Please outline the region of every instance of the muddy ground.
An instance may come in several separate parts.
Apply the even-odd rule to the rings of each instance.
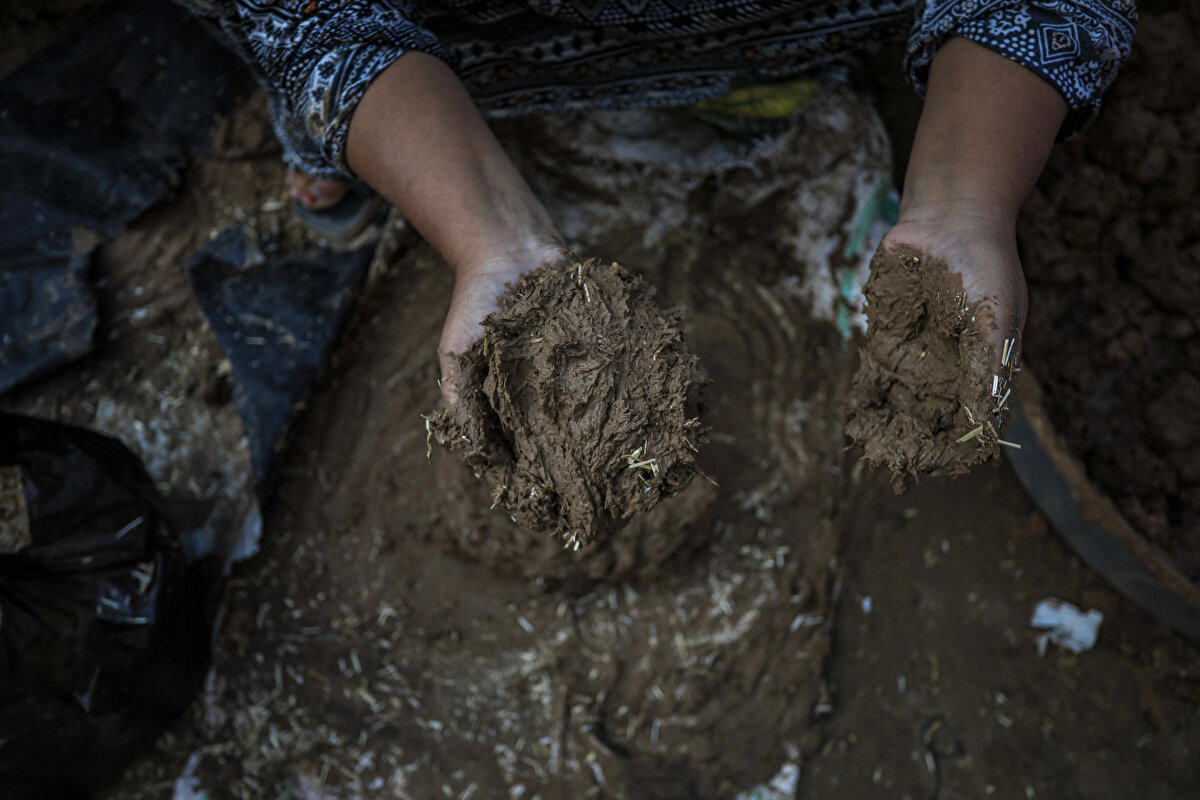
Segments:
[[[435,345],[451,277],[427,248],[410,240],[373,284],[328,378],[310,405],[264,532],[264,552],[240,569],[230,587],[228,613],[209,694],[155,757],[131,773],[118,797],[184,772],[213,794],[333,796],[727,797],[767,779],[817,745],[808,726],[824,692],[821,677],[830,643],[839,505],[869,485],[844,468],[840,394],[850,362],[844,340],[830,320],[815,320],[805,294],[779,290],[796,277],[782,268],[784,244],[742,238],[730,230],[715,244],[690,232],[624,252],[669,303],[689,308],[683,331],[716,385],[726,387],[706,403],[713,437],[698,459],[708,477],[603,544],[568,552],[547,535],[523,531],[490,507],[492,488],[477,481],[456,456],[436,452],[428,463],[422,413],[437,404]],[[582,228],[618,232],[644,244],[644,210],[634,209],[629,220],[589,218]],[[812,126],[830,142],[852,141],[831,128],[876,124],[861,100],[853,114]],[[688,192],[667,181],[651,199],[678,212],[702,180]],[[796,175],[775,175],[775,206],[793,203]],[[828,193],[845,183],[814,167],[808,188]],[[877,130],[868,154],[877,160],[886,142]],[[622,252],[578,237],[586,251]],[[740,155],[758,167],[767,156],[757,151]],[[529,574],[529,564],[546,564],[543,575]],[[625,180],[644,180],[644,173],[626,170]]]
[[[954,482],[926,480],[901,497],[844,451],[840,405],[854,359],[832,312],[841,276],[845,233],[889,158],[878,120],[861,101],[834,93],[796,136],[767,151],[723,150],[702,135],[672,143],[694,161],[649,156],[633,170],[595,158],[609,135],[637,139],[638,132],[558,121],[540,129],[541,149],[516,155],[581,251],[636,267],[669,304],[686,306],[685,333],[713,380],[704,419],[714,432],[698,463],[720,486],[698,481],[641,525],[672,528],[676,535],[628,537],[609,548],[567,554],[543,534],[526,534],[489,509],[488,493],[453,456],[437,453],[427,462],[422,413],[437,404],[435,344],[451,284],[446,269],[409,233],[377,272],[303,421],[267,515],[261,553],[238,568],[231,582],[207,695],[106,796],[110,799],[208,797],[729,798],[774,775],[799,776],[795,796],[829,798],[1179,798],[1200,793],[1200,652],[1114,594],[1063,547],[1004,467],[985,466]],[[149,362],[121,392],[153,396],[155,381],[177,383],[225,425],[229,400],[211,335],[187,298],[182,263],[225,218],[280,215],[282,174],[262,123],[260,98],[216,158],[193,167],[180,197],[140,221],[98,261],[106,304],[149,309],[106,321],[102,352],[67,374],[5,402],[74,420],[97,410],[69,396]],[[1027,621],[1037,600],[1053,595],[1106,613],[1097,647],[1077,657],[1052,649],[1040,659]],[[187,362],[162,356],[190,352],[203,371],[187,384]],[[634,184],[646,187],[641,205],[618,202]],[[549,581],[524,570],[528,563],[554,564]],[[1117,167],[1084,171],[1103,186]],[[108,357],[123,371],[104,373]]]

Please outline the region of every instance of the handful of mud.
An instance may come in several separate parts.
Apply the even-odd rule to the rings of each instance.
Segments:
[[[898,493],[918,474],[952,477],[964,474],[972,466],[997,457],[1004,425],[1015,366],[1015,338],[1006,341],[1002,376],[992,373],[991,352],[976,322],[989,313],[966,301],[960,277],[948,270],[944,262],[906,246],[886,250],[881,246],[871,262],[871,276],[863,289],[867,299],[868,329],[860,364],[849,393],[847,431],[872,467],[886,466],[891,470],[893,487]]]
[[[460,360],[459,401],[454,408],[426,418],[431,437],[462,457],[478,476],[493,486],[493,507],[505,510],[521,528],[551,532],[574,550],[623,527],[635,513],[651,510],[659,501],[684,489],[696,473],[695,457],[708,435],[698,416],[700,390],[705,383],[697,357],[687,350],[680,328],[679,311],[662,312],[653,300],[653,288],[615,263],[608,266],[590,261],[550,264],[524,275],[502,300],[502,309],[483,320],[484,335]]]

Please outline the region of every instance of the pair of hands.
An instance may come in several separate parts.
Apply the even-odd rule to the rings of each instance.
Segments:
[[[951,271],[961,276],[968,302],[992,302],[993,319],[982,321],[982,333],[993,349],[993,363],[998,370],[1005,339],[1024,329],[1027,304],[1026,285],[1017,252],[1015,232],[1017,213],[1040,173],[1068,110],[1065,101],[1049,83],[1011,60],[964,38],[950,38],[940,46],[930,68],[927,94],[907,170],[899,223],[884,237],[884,246],[910,245],[944,261]],[[540,265],[540,259],[508,254],[479,268],[459,268],[453,301],[440,344],[446,398],[453,403],[453,353],[463,352],[482,333],[478,322],[495,307],[496,293],[526,270]],[[544,220],[539,230],[548,231],[553,225],[544,211],[523,217]],[[552,232],[545,239],[558,241]]]
[[[958,208],[928,209],[910,211],[884,238],[884,246],[910,245],[942,260],[962,278],[968,301],[994,300],[995,323],[982,330],[993,348],[994,360],[998,365],[1004,340],[1010,336],[1012,319],[1020,331],[1026,315],[1026,285],[1018,257],[1013,226],[1000,219]],[[549,233],[542,242],[527,252],[504,253],[458,269],[452,301],[439,344],[443,396],[449,406],[457,400],[457,358],[482,336],[481,320],[498,308],[498,297],[525,272],[562,258],[566,252],[559,238]]]
[[[490,131],[454,73],[436,58],[415,51],[393,62],[368,88],[351,119],[346,152],[349,166],[402,212],[456,271],[456,285],[439,347],[445,400],[455,402],[457,357],[482,335],[481,320],[497,307],[498,296],[523,273],[562,256],[562,241],[554,224]],[[968,301],[994,301],[994,324],[982,331],[992,345],[996,364],[1006,335],[1024,325],[1027,293],[1014,239],[1017,213],[1040,172],[1068,109],[1064,100],[1048,82],[1005,57],[963,38],[951,38],[941,45],[930,67],[927,95],[908,167],[899,223],[885,236],[884,245],[909,244],[941,259],[962,278]]]

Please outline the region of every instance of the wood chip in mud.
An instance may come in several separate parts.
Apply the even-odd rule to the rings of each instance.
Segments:
[[[706,382],[697,357],[687,350],[680,328],[680,311],[661,311],[650,286],[615,263],[566,261],[526,273],[502,300],[502,309],[483,320],[484,336],[460,360],[459,401],[452,410],[428,417],[432,437],[461,456],[474,473],[493,487],[492,504],[526,529],[551,532],[573,550],[621,528],[637,513],[646,511],[686,487],[696,473],[697,446],[707,441],[707,430],[699,418],[700,391]]]

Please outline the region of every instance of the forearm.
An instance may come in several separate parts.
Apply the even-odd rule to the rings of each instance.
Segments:
[[[943,44],[932,62],[925,102],[906,175],[900,219],[920,222],[922,215],[954,208],[965,214],[977,215],[1006,226],[1013,226],[1020,208],[1042,169],[1067,111],[1067,104],[1053,87],[1016,63],[966,39],[952,38]]]
[[[482,119],[466,91],[451,70],[438,59],[417,51],[402,56],[374,80],[356,109],[350,125],[347,146],[347,160],[353,170],[397,208],[456,271],[471,268],[489,259],[539,249],[558,235],[555,226]]]

